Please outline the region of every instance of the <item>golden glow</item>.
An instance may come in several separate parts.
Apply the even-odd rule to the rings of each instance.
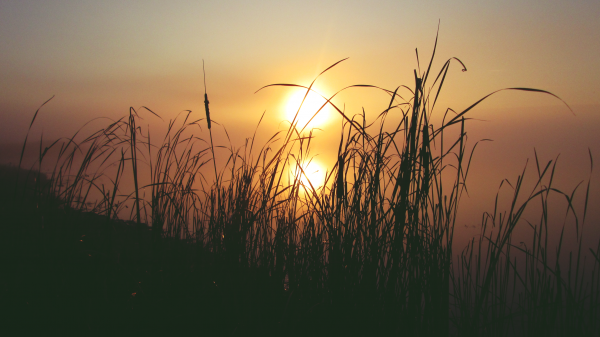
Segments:
[[[295,90],[287,100],[285,107],[285,117],[290,123],[293,121],[296,123],[299,130],[305,127],[310,120],[310,122],[306,128],[306,129],[317,128],[321,127],[327,123],[329,119],[331,108],[329,104],[326,104],[320,112],[319,109],[326,103],[326,100],[318,94],[312,91],[304,98],[306,94],[306,90]],[[302,106],[299,113],[297,112],[301,105],[302,103]],[[311,119],[319,110],[318,114],[311,120]],[[295,121],[296,112],[298,116]]]
[[[295,174],[299,177],[300,183],[304,186],[307,191],[312,191],[312,188],[319,190],[323,185],[325,178],[325,169],[317,162],[313,159],[310,163],[306,163],[302,165],[303,173],[299,168],[295,168],[296,170]],[[304,187],[300,189],[304,192]],[[311,184],[313,185],[311,189]]]

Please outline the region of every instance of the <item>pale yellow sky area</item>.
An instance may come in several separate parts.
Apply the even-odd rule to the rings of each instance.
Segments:
[[[37,107],[52,95],[57,96],[45,109],[43,123],[49,137],[58,136],[97,116],[119,117],[127,113],[129,107],[148,106],[163,116],[171,116],[186,108],[202,114],[202,59],[206,61],[208,90],[214,119],[230,127],[241,120],[253,125],[263,111],[267,110],[266,121],[276,125],[282,118],[281,108],[290,91],[286,88],[271,88],[255,94],[256,89],[271,83],[309,84],[316,74],[340,59],[350,57],[316,82],[326,95],[352,84],[372,84],[391,90],[401,84],[413,84],[413,69],[417,67],[415,51],[418,47],[422,72],[430,58],[438,24],[441,20],[438,48],[433,70],[437,72],[447,59],[458,56],[469,70],[462,74],[458,62],[452,65],[439,106],[442,110],[449,106],[458,111],[493,90],[512,86],[541,88],[554,92],[571,104],[600,104],[598,89],[600,85],[600,4],[596,1],[506,1],[499,3],[467,1],[452,4],[442,1],[305,1],[301,2],[257,1],[104,1],[100,2],[62,1],[4,1],[0,2],[0,94],[1,141],[21,141],[30,117]],[[387,98],[368,89],[353,89],[339,96],[338,104],[345,104],[350,113],[360,112],[362,107],[374,118]],[[485,103],[489,108],[558,105],[559,101],[534,95],[501,94]]]

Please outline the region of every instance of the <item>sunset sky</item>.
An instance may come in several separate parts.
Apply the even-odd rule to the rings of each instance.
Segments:
[[[418,48],[422,72],[429,61],[440,21],[438,48],[432,70],[437,73],[445,61],[454,56],[466,63],[467,73],[456,62],[452,64],[437,111],[442,114],[448,106],[458,112],[492,91],[507,87],[530,87],[548,90],[563,98],[574,110],[576,117],[558,100],[547,95],[506,91],[491,97],[470,115],[487,121],[470,125],[470,142],[489,137],[495,142],[482,144],[473,169],[495,172],[494,178],[472,178],[483,188],[496,190],[501,178],[515,178],[535,149],[547,161],[561,154],[564,169],[577,176],[576,182],[586,178],[589,171],[588,147],[600,161],[600,23],[600,2],[596,0],[558,1],[317,1],[202,1],[180,0],[162,1],[0,0],[0,143],[21,143],[35,110],[52,95],[56,97],[43,109],[33,130],[48,139],[69,135],[90,119],[101,116],[116,118],[126,115],[131,107],[147,106],[167,120],[183,110],[192,110],[198,119],[203,117],[202,59],[206,67],[206,81],[213,119],[226,127],[236,146],[241,146],[245,137],[250,137],[262,113],[266,110],[262,133],[271,135],[286,117],[285,106],[295,91],[290,88],[268,88],[256,93],[259,88],[272,83],[308,84],[317,74],[338,60],[350,57],[320,78],[315,87],[326,96],[351,84],[370,84],[391,90],[400,85],[414,86],[413,69],[418,68],[414,48]],[[373,89],[349,89],[333,101],[352,115],[364,110],[371,121],[389,104],[389,96]],[[339,134],[340,117],[334,115],[320,126],[322,139]],[[226,140],[222,129],[214,128],[218,143]]]

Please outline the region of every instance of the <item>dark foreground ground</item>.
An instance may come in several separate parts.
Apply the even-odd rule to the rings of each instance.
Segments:
[[[198,245],[163,239],[153,242],[151,232],[146,225],[129,222],[109,220],[104,216],[67,209],[47,197],[39,203],[34,196],[11,192],[4,180],[0,208],[0,335],[106,335],[111,334],[156,335],[229,335],[236,336],[259,335],[366,335],[399,332],[396,327],[384,324],[384,316],[393,314],[373,311],[368,304],[362,305],[354,299],[341,298],[335,304],[318,296],[298,298],[281,283],[261,270],[245,270],[212,256]]]

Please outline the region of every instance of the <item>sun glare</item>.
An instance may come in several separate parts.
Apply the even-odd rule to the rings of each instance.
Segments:
[[[304,90],[295,90],[290,96],[286,102],[285,111],[286,119],[290,122],[292,122],[302,103],[301,108],[296,119],[298,127],[301,130],[310,120],[310,124],[306,128],[317,128],[321,127],[328,122],[331,108],[328,103],[311,121],[312,116],[326,103],[326,100],[318,94],[311,91],[302,104],[306,91]]]
[[[302,165],[303,173],[298,169],[294,168],[293,174],[299,176],[301,183],[305,186],[306,190],[311,191],[311,184],[314,189],[317,190],[322,187],[325,179],[325,171],[322,166],[313,159],[310,163]],[[303,189],[300,190],[304,191]]]

